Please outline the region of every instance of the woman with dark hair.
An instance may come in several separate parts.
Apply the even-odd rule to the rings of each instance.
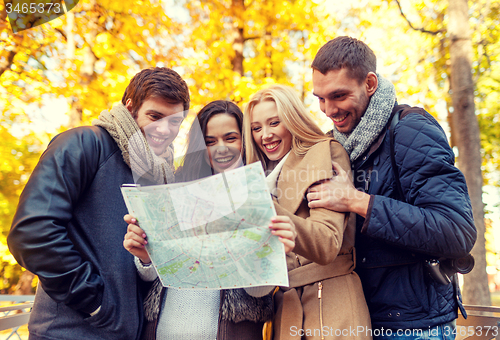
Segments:
[[[229,101],[219,100],[210,103],[204,107],[198,114],[191,127],[188,136],[188,145],[182,168],[178,168],[176,172],[176,182],[181,182],[195,180],[241,166],[243,164],[242,149],[242,130],[243,114],[237,105]]]
[[[161,286],[144,246],[147,242],[145,232],[137,225],[137,221],[130,215],[125,215],[125,221],[129,224],[123,247],[134,255],[139,274],[146,281],[155,281],[145,303],[146,326],[142,339],[148,339],[199,340],[206,339],[251,340],[262,339],[263,323],[272,319],[274,314],[273,298],[269,292],[272,288],[266,287],[220,290],[182,290],[168,289]],[[176,182],[192,181],[238,167],[242,165],[242,127],[243,115],[238,106],[231,102],[219,100],[207,104],[198,114],[189,132],[187,149],[183,164],[176,172]],[[278,236],[288,252],[294,247],[295,227],[288,216],[275,216],[270,223],[272,234]]]

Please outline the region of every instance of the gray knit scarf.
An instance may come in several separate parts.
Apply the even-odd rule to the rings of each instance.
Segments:
[[[107,130],[121,150],[124,161],[131,169],[136,182],[140,179],[144,179],[151,184],[174,183],[173,148],[171,144],[162,155],[158,156],[151,150],[143,134],[128,109],[121,103],[112,106],[114,107],[109,111],[102,111],[97,119],[91,123],[95,126],[99,126]]]
[[[376,139],[389,121],[396,99],[395,88],[391,82],[377,74],[378,80],[378,86],[375,92],[371,97],[369,104],[365,113],[362,117],[359,123],[350,134],[341,133],[334,128],[334,136],[343,146],[349,155],[352,163],[367,150]]]

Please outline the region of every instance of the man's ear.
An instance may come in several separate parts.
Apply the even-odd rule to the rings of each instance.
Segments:
[[[378,79],[375,73],[371,72],[369,72],[365,80],[366,87],[368,96],[370,96],[374,94],[378,86]]]
[[[126,104],[125,105],[126,107],[129,111],[130,112],[132,113],[132,101],[130,98],[126,100]]]

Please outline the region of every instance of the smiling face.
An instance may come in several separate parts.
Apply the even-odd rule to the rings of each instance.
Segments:
[[[180,126],[184,118],[183,103],[174,104],[159,98],[151,97],[143,102],[136,115],[135,120],[137,124],[143,133],[150,147],[156,155],[160,155],[164,153],[166,149],[172,142],[178,134]],[[126,102],[127,109],[131,110],[131,99]]]
[[[208,161],[215,173],[219,173],[231,169],[238,167],[241,163],[242,135],[235,117],[229,114],[221,113],[211,117],[207,123],[205,141],[208,153]]]
[[[351,133],[359,123],[368,106],[370,96],[375,92],[378,83],[376,75],[372,72],[369,72],[365,80],[360,83],[355,79],[349,76],[347,69],[343,68],[338,70],[332,70],[324,74],[315,69],[313,72],[313,80],[314,94],[319,100],[320,108],[333,122],[337,130],[342,133]]]
[[[271,101],[264,101],[255,105],[251,113],[251,126],[252,136],[256,146],[266,155],[269,160],[274,161],[279,161],[290,151],[292,143],[292,135],[279,119],[278,112],[275,102]]]

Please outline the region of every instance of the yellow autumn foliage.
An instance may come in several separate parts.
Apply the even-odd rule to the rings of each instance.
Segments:
[[[205,0],[183,1],[80,0],[70,13],[38,27],[13,34],[7,19],[4,3],[0,1],[0,105],[2,126],[0,144],[0,256],[10,267],[11,263],[4,241],[22,188],[46,143],[56,133],[35,132],[36,126],[30,125],[36,115],[47,115],[46,121],[52,120],[46,108],[56,101],[65,101],[58,107],[69,119],[53,122],[59,131],[81,124],[89,124],[100,112],[119,101],[130,79],[140,70],[147,67],[162,66],[172,67],[186,79],[192,96],[192,107],[194,112],[210,101],[218,99],[230,99],[243,106],[251,95],[259,89],[273,83],[287,84],[295,87],[318,121],[324,120],[312,92],[310,64],[320,46],[338,35],[352,35],[368,43],[378,57],[378,71],[395,84],[399,102],[423,106],[445,125],[450,103],[449,88],[449,43],[445,33],[447,2],[439,0],[400,1],[403,11],[412,25],[436,33],[426,34],[411,28],[394,1],[357,0],[349,1],[325,0]],[[473,73],[476,86],[476,105],[481,131],[485,183],[499,186],[500,154],[500,94],[500,0],[479,0],[470,3],[474,46]],[[331,123],[325,122],[324,130],[331,129]]]

